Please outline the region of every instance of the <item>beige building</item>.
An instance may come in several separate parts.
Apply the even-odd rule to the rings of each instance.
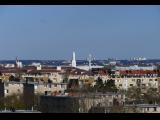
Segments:
[[[28,84],[33,84],[34,86],[34,93],[37,94],[45,94],[47,92],[52,92],[50,93],[57,92],[65,92],[63,91],[67,89],[67,84],[65,83],[30,83]],[[1,85],[0,85],[2,92],[1,90],[1,94],[4,94],[4,96],[8,96],[14,94],[22,94],[24,89],[24,82],[4,82],[6,83],[1,83]]]
[[[14,82],[8,82],[10,83],[6,82],[4,84],[4,95],[5,97],[13,94],[22,94],[23,92],[23,84],[22,83]]]
[[[45,84],[36,84],[35,83],[34,88],[36,95],[37,93],[40,94],[45,94],[45,92],[52,92],[50,93],[57,92],[64,92],[67,88],[67,84],[65,83],[53,83],[49,84],[43,83]]]
[[[136,86],[140,86],[142,88],[149,87],[158,88],[158,78],[156,77],[126,77],[122,78],[111,78],[116,81],[115,82],[116,86],[120,89],[128,89],[130,87]]]
[[[141,77],[130,77],[124,76],[126,77],[121,77],[117,76],[113,77],[107,75],[105,76],[100,76],[96,75],[98,76],[94,76],[94,80],[96,80],[91,84],[94,85],[95,85],[96,81],[98,78],[99,76],[103,81],[104,82],[110,79],[111,79],[115,81],[115,85],[116,85],[118,89],[128,89],[130,87],[136,86],[140,86],[142,88],[149,87],[158,88],[160,80],[160,78],[155,76],[156,77],[152,76],[154,77],[143,77],[145,76]]]
[[[63,80],[63,75],[56,72],[51,72],[53,73],[47,73],[39,75],[34,75],[30,74],[22,75],[22,78],[26,79],[27,78],[33,78],[35,80],[44,80],[44,81],[49,79],[53,82],[56,82],[61,83]]]

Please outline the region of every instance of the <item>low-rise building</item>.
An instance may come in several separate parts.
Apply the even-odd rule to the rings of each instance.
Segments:
[[[42,112],[59,113],[72,113],[70,112],[77,113],[85,113],[89,112],[92,107],[100,106],[103,107],[110,107],[114,105],[115,104],[122,105],[124,104],[125,96],[124,94],[112,93],[108,93],[104,94],[100,93],[90,93],[88,94],[80,94],[72,95],[74,94],[64,95],[57,95],[59,96],[53,95],[49,95],[41,96],[40,99],[40,111]]]
[[[67,83],[44,83],[30,82],[26,84],[31,85],[33,85],[34,90],[34,94],[45,94],[47,92],[53,92],[51,93],[58,92],[64,92],[67,88]],[[9,82],[2,82],[0,83],[1,95],[5,97],[10,95],[17,94],[23,94],[24,90],[24,84],[25,86],[26,82],[19,82],[11,81]]]
[[[124,66],[115,66],[115,69],[118,70],[154,70],[158,68],[154,65],[132,65],[134,66],[130,65],[126,66],[122,65]]]
[[[138,104],[136,105],[125,105],[125,109],[127,110],[128,109],[132,110],[131,109],[133,110],[133,108],[135,112],[136,111],[138,113],[160,113],[160,105],[156,104]]]

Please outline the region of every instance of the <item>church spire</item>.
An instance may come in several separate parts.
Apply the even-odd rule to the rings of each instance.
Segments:
[[[72,67],[76,67],[76,61],[75,52],[73,50],[72,62]]]

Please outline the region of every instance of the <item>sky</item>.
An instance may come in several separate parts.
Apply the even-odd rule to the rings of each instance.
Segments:
[[[4,6],[0,6],[0,59],[15,59],[17,55],[21,59],[67,59],[72,59],[72,51],[76,51],[76,59],[86,59],[90,53],[91,55],[97,59],[105,59],[110,58],[127,59],[133,57],[160,58],[160,6],[146,6],[126,5],[122,6],[118,5],[61,5],[42,5],[36,6],[32,5],[20,6],[22,5],[12,6],[6,6],[2,5]]]

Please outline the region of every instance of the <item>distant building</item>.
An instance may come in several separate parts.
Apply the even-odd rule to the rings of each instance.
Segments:
[[[150,66],[152,65],[149,66],[145,65],[144,66],[136,65],[130,66],[132,65],[128,66],[115,66],[115,70],[154,70],[158,68],[154,65]]]
[[[78,97],[62,96],[41,96],[40,99],[40,111],[43,113],[78,113],[79,111]]]
[[[6,63],[5,68],[14,68],[15,66],[15,64],[7,64]]]
[[[32,66],[34,66],[38,69],[36,70],[41,70],[42,69],[42,65],[39,63],[32,63]]]
[[[126,110],[127,109],[136,109],[134,110],[138,113],[160,113],[160,105],[156,104],[138,104],[136,105],[126,105],[124,106]],[[128,112],[130,111],[125,111]]]
[[[50,113],[88,113],[91,108],[94,107],[98,106],[105,107],[110,107],[114,105],[114,104],[123,105],[124,103],[125,96],[122,94],[108,93],[104,94],[100,93],[95,93],[97,94],[89,93],[91,94],[82,95],[84,94],[80,95],[64,96],[65,95],[57,96],[53,96],[49,95],[41,96],[40,99],[40,110],[41,112]],[[116,99],[117,103],[114,102]]]
[[[24,102],[26,105],[27,109],[31,109],[32,107],[33,105],[34,107],[34,98],[35,94],[34,90],[35,92],[34,85],[35,84],[31,84],[25,83],[23,85],[23,98]]]
[[[88,65],[84,65],[82,66],[77,66],[77,68],[84,70],[85,70],[89,71],[90,67],[92,69],[93,68],[103,68],[105,66],[93,65],[91,67],[87,66]]]
[[[23,90],[24,86],[23,83],[17,82],[1,82],[0,84],[1,94],[0,92],[1,95],[0,96],[3,97],[4,97],[15,94],[23,94]]]
[[[2,110],[4,111],[0,111],[0,113],[42,113],[40,111],[34,110],[15,110],[14,112],[10,110]]]
[[[22,68],[23,66],[22,62],[19,61],[17,57],[16,59],[16,67],[18,68]]]
[[[76,67],[76,61],[75,52],[73,52],[72,61],[72,67]]]
[[[27,82],[13,82],[15,81],[7,82],[2,82],[1,80],[0,85],[0,96],[3,97],[4,97],[15,94],[22,94],[26,92],[29,85],[29,88],[32,88],[32,91],[30,91],[34,94],[39,94],[43,95],[47,92],[51,92],[52,93],[57,92],[61,91],[59,92],[64,92],[67,88],[67,83],[45,83],[41,82],[43,83],[32,82],[28,82],[28,84],[25,83]]]
[[[73,56],[71,66],[76,68],[89,71],[90,70],[93,68],[102,68],[105,66],[92,65],[91,60],[92,62],[91,53],[89,56],[88,61],[88,65],[77,65],[76,63],[75,52],[73,52]]]
[[[144,57],[137,57],[139,58],[133,57],[135,58],[131,58],[131,60],[135,60],[139,61],[144,60],[148,60]]]
[[[0,94],[0,98],[3,98],[10,95],[17,94],[15,95],[21,94],[23,95],[23,99],[25,104],[26,104],[28,109],[31,109],[34,104],[34,86],[33,84],[21,83],[16,83],[10,82],[12,83],[6,83],[0,82],[0,90],[1,90]],[[3,102],[5,102],[4,100]]]

